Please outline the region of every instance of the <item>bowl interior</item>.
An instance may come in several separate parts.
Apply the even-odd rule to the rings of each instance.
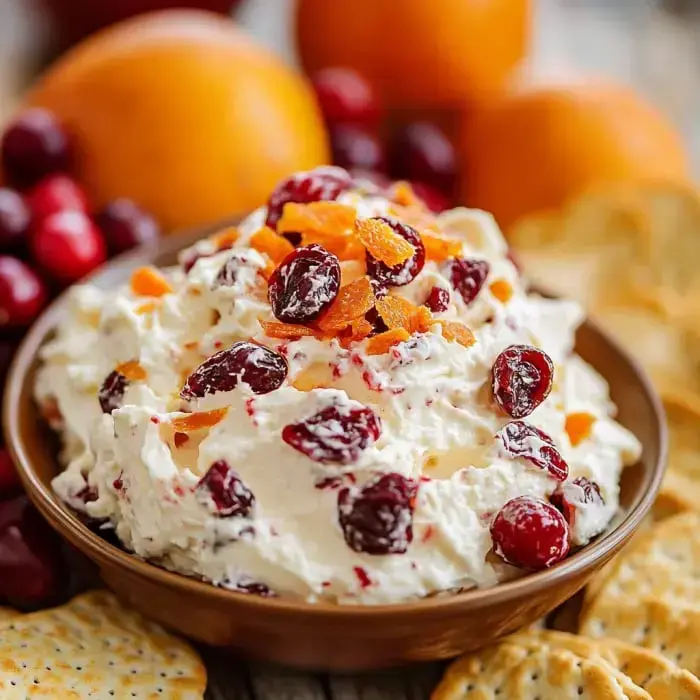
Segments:
[[[621,486],[621,512],[614,525],[595,541],[552,569],[499,585],[496,589],[475,590],[447,598],[440,597],[401,606],[370,606],[375,613],[382,607],[392,610],[442,606],[451,600],[468,598],[478,605],[496,591],[502,599],[511,599],[535,591],[545,579],[554,584],[616,549],[630,536],[652,504],[663,475],[666,455],[666,437],[665,420],[660,402],[643,370],[605,333],[589,321],[580,328],[576,340],[576,351],[605,376],[610,385],[612,399],[618,407],[618,419],[639,438],[643,446],[643,454],[638,464],[625,470]],[[55,497],[50,482],[58,471],[57,440],[42,420],[32,398],[38,350],[60,321],[66,299],[62,296],[47,310],[28,333],[15,358],[8,380],[4,400],[5,429],[6,439],[19,467],[20,475],[31,498],[48,519],[65,535],[99,561],[107,559],[140,575],[158,579],[163,584],[210,596],[243,598],[248,606],[267,606],[319,612],[330,609],[337,610],[338,606],[242,596],[149,565],[113,546],[85,527],[72,512]],[[95,275],[91,282],[103,288],[111,288],[125,281],[134,267],[145,264],[170,265],[176,262],[178,251],[212,230],[207,229],[167,238],[157,244],[117,259]],[[367,609],[363,606],[341,606],[344,611]]]

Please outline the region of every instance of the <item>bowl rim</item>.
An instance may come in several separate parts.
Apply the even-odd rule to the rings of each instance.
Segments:
[[[265,597],[241,594],[186,575],[164,569],[106,541],[85,525],[58,497],[51,488],[43,484],[33,468],[22,439],[17,410],[27,375],[31,372],[39,350],[60,319],[68,300],[69,287],[47,307],[25,335],[16,352],[8,372],[2,405],[4,437],[28,496],[61,535],[89,551],[89,558],[123,569],[130,574],[190,595],[204,596],[212,602],[233,604],[255,611],[322,618],[330,615],[335,618],[365,616],[376,618],[403,616],[420,617],[440,612],[448,614],[456,608],[466,607],[477,609],[534,595],[542,586],[553,587],[576,575],[583,568],[615,551],[631,536],[653,504],[665,472],[668,447],[668,433],[663,404],[646,371],[611,335],[588,317],[583,321],[607,342],[633,370],[654,416],[659,438],[658,457],[646,491],[636,504],[614,528],[552,568],[529,573],[519,578],[484,588],[477,588],[405,602],[375,605],[316,602],[279,597]],[[179,250],[203,235],[202,230],[168,238],[118,257],[98,269],[84,281],[107,276],[110,270],[148,262],[157,254]]]

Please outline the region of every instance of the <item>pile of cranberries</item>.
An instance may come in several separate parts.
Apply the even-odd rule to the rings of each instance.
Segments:
[[[409,181],[417,195],[434,211],[441,211],[449,207],[453,202],[457,180],[457,159],[453,145],[438,126],[427,122],[417,122],[406,124],[388,138],[382,139],[382,111],[379,99],[368,82],[353,70],[341,67],[325,68],[311,77],[322,113],[328,126],[334,162],[356,176],[368,179],[381,186],[387,184],[388,178]]]

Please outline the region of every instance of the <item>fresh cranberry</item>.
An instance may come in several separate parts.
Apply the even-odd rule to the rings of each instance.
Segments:
[[[354,551],[374,555],[397,553],[405,553],[413,538],[413,514],[418,488],[417,482],[393,472],[379,476],[359,488],[349,487],[338,492],[338,519],[347,545]]]
[[[513,418],[523,418],[531,414],[547,397],[551,391],[553,379],[553,363],[547,354],[540,349],[527,345],[512,345],[498,355],[492,369],[492,383],[494,398],[503,411]]]
[[[422,182],[410,181],[411,188],[416,196],[422,200],[429,210],[435,213],[439,213],[450,208],[451,204],[451,200],[445,195],[429,185]]]
[[[376,96],[370,84],[356,72],[350,69],[339,67],[330,67],[320,71],[313,76],[312,81],[322,112],[329,125],[346,124],[359,124],[365,126],[377,126],[380,110]]]
[[[21,483],[13,461],[10,456],[9,451],[5,448],[0,448],[0,499],[4,499],[20,490],[21,490]]]
[[[268,347],[245,341],[239,341],[227,348],[215,353],[190,374],[181,392],[181,398],[189,400],[218,392],[233,391],[241,380],[256,394],[266,394],[279,388],[287,378],[288,366],[284,357]]]
[[[421,271],[425,263],[425,248],[417,231],[410,226],[388,217],[375,217],[391,226],[393,231],[409,242],[415,249],[413,256],[401,264],[391,267],[371,256],[369,252],[366,253],[367,273],[382,286],[402,286],[410,283]]]
[[[495,517],[490,529],[495,553],[507,562],[515,566],[531,570],[538,570],[550,567],[564,558],[569,550],[569,535],[567,523],[559,511],[552,505],[540,499],[529,496],[519,496],[507,502]]]
[[[268,296],[274,315],[281,321],[288,323],[307,323],[315,319],[330,306],[337,296],[340,286],[341,272],[338,258],[320,245],[313,244],[298,248],[288,254],[269,279]]]
[[[240,593],[254,595],[268,598],[273,597],[277,597],[277,594],[265,584],[255,581],[242,580],[231,586],[227,586],[228,589]]]
[[[66,171],[70,168],[71,148],[68,136],[62,126],[51,112],[37,107],[26,111],[7,127],[2,138],[1,146],[3,167],[6,175],[13,183],[21,187],[31,186],[43,177],[54,172]]]
[[[346,169],[354,168],[367,171],[382,171],[386,168],[384,148],[378,136],[359,127],[351,125],[340,125],[331,129],[330,134],[331,145],[334,163]]]
[[[25,496],[19,496],[12,500],[0,502],[0,597],[11,605],[22,608],[36,608],[54,601],[61,591],[60,540],[30,503]]]
[[[62,174],[53,174],[41,180],[27,195],[27,202],[32,213],[34,226],[36,226],[53,214],[65,211],[75,211],[87,214],[88,208],[88,203],[86,195],[81,186],[69,176]]]
[[[105,379],[98,393],[98,399],[103,413],[110,414],[122,405],[123,398],[129,383],[126,377],[115,370],[110,373]]]
[[[16,350],[16,343],[6,339],[0,339],[0,396],[3,393],[7,374]]]
[[[537,428],[522,421],[514,421],[507,424],[497,433],[496,437],[502,444],[506,454],[512,457],[525,459],[539,468],[545,470],[555,479],[559,481],[565,481],[568,476],[568,465],[559,452],[550,436]]]
[[[282,215],[284,205],[289,202],[302,203],[336,200],[339,195],[353,187],[353,182],[349,174],[341,168],[333,166],[322,166],[310,171],[296,173],[281,181],[272,193],[267,204],[268,211],[265,224],[273,229]]]
[[[448,290],[438,286],[434,286],[430,291],[424,304],[432,313],[441,313],[445,311],[449,308],[450,298],[450,294]]]
[[[457,160],[454,148],[441,129],[434,124],[420,122],[409,125],[401,131],[392,149],[391,173],[394,178],[413,180],[423,182],[448,196],[454,192],[456,181]]]
[[[120,198],[108,204],[97,216],[96,221],[105,238],[110,255],[117,255],[138,246],[153,243],[159,238],[159,228],[154,218],[132,201],[125,198]]]
[[[248,516],[252,511],[255,504],[255,498],[253,494],[245,485],[233,469],[223,460],[218,460],[211,465],[207,472],[201,479],[196,487],[197,493],[212,501],[218,517]]]
[[[562,513],[570,528],[574,527],[577,512],[581,509],[604,507],[605,503],[598,484],[584,477],[580,477],[570,482],[560,485],[550,497],[550,502]]]
[[[47,289],[40,277],[28,266],[18,259],[8,256],[0,256],[0,327],[19,328],[30,324],[38,315],[47,301]]]
[[[490,270],[490,266],[487,261],[473,258],[458,258],[451,258],[445,266],[448,277],[453,287],[460,295],[466,305],[469,305],[475,300],[482,288]]]
[[[45,219],[36,230],[32,239],[32,250],[35,260],[56,279],[66,285],[76,281],[89,273],[106,260],[106,246],[101,233],[85,214],[77,211],[64,211],[52,215]]]
[[[359,408],[336,405],[331,405],[308,418],[284,427],[281,437],[285,442],[314,461],[323,463],[349,464],[358,460],[362,452],[376,441],[381,433],[381,423],[379,418],[369,407],[363,406]]]
[[[23,252],[27,242],[27,236],[31,222],[31,214],[22,196],[15,191],[8,188],[0,188],[0,251],[10,253]]]

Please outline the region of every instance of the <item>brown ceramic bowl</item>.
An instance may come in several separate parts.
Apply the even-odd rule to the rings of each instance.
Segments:
[[[391,606],[336,606],[237,594],[151,565],[106,542],[86,527],[53,493],[50,481],[59,469],[55,444],[32,401],[32,387],[38,349],[60,321],[66,300],[60,299],[33,326],[19,350],[9,376],[4,405],[5,433],[29,496],[54,528],[96,564],[103,580],[117,595],[145,614],[193,639],[237,650],[249,656],[313,669],[358,670],[454,656],[461,652],[478,648],[543,616],[577,592],[630,538],[653,502],[663,474],[666,451],[665,423],[661,406],[644,372],[605,334],[590,322],[582,327],[577,338],[577,351],[607,378],[623,424],[633,431],[644,444],[641,462],[626,471],[621,490],[622,516],[618,525],[579,552],[553,568],[497,587]],[[203,234],[164,239],[158,246],[115,261],[94,277],[94,283],[109,288],[126,279],[132,267],[146,261],[161,265],[173,264],[177,251]]]

